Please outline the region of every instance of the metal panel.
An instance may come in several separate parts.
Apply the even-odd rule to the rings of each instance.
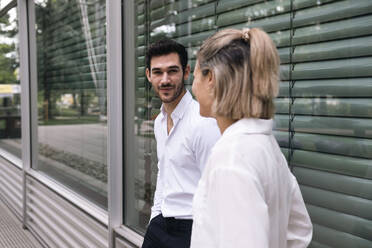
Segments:
[[[107,70],[108,118],[108,144],[107,148],[108,160],[108,202],[109,224],[109,247],[114,247],[114,233],[113,229],[120,226],[123,221],[123,168],[122,170],[123,160],[122,154],[123,148],[123,134],[122,116],[123,112],[122,105],[122,10],[121,1],[113,0],[107,1],[106,15],[107,17]],[[134,25],[128,23],[126,25]]]
[[[115,247],[118,248],[134,248],[134,246],[133,246],[119,238],[116,238],[115,243]]]
[[[23,177],[22,170],[16,166],[10,163],[4,159],[0,157],[0,198],[2,198],[18,217],[22,216],[22,177]]]
[[[135,247],[141,247],[141,246],[143,242],[143,237],[137,233],[125,226],[121,226],[120,228],[115,229],[116,237],[117,235],[117,240],[119,239],[126,240],[126,243],[130,244]]]
[[[96,248],[108,247],[108,234],[106,226],[99,222],[76,206],[67,201],[33,177],[28,175],[26,179],[27,181],[27,226],[29,227],[41,237],[48,246],[53,247],[79,247]]]

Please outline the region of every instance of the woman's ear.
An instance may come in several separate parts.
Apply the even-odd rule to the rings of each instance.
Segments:
[[[207,82],[208,88],[213,89],[215,85],[215,78],[213,73],[212,70],[208,70],[208,74],[206,75],[207,79]]]

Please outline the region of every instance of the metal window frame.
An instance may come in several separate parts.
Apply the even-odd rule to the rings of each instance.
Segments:
[[[22,147],[22,161],[23,165],[22,169],[23,173],[23,181],[22,185],[23,195],[23,227],[26,228],[27,214],[27,203],[26,199],[27,195],[26,184],[26,172],[30,169],[31,165],[31,131],[30,109],[29,105],[30,101],[29,82],[30,82],[29,63],[29,51],[28,34],[27,5],[27,1],[23,0],[17,0],[18,10],[19,29],[20,69],[21,97],[21,129],[22,137],[21,135]]]
[[[107,63],[108,93],[109,97],[108,106],[108,114],[114,118],[108,118],[109,128],[109,146],[108,148],[109,160],[109,248],[115,247],[116,241],[116,236],[120,236],[131,243],[139,247],[142,245],[143,237],[123,224],[126,210],[124,202],[125,188],[131,187],[131,183],[124,179],[125,174],[131,169],[134,151],[133,143],[134,125],[133,121],[134,115],[134,109],[133,104],[135,99],[133,94],[134,90],[134,84],[129,82],[134,82],[135,78],[135,52],[133,48],[135,44],[134,21],[135,15],[133,11],[134,5],[134,0],[125,0],[121,1],[113,0],[107,0]]]
[[[122,167],[123,161],[122,152],[123,148],[122,143],[122,111],[123,113],[122,104],[122,45],[121,41],[122,29],[121,2],[116,0],[106,0],[106,16],[107,24],[106,28],[107,46],[107,71],[108,117],[108,145],[107,149],[108,159],[108,204],[109,226],[109,235],[108,239],[110,248],[115,247],[115,233],[114,229],[119,227],[122,223],[123,215],[123,190]]]

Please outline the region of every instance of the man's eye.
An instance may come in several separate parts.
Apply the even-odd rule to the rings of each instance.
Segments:
[[[161,73],[160,71],[154,71],[153,74],[158,75],[162,74]]]
[[[170,70],[169,73],[177,73],[179,71],[175,69],[172,70]]]

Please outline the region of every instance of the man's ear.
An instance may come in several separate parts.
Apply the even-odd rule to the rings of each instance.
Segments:
[[[191,65],[187,65],[184,71],[184,80],[186,81],[188,78],[190,74],[190,69],[191,71],[190,66]]]
[[[150,81],[151,78],[150,71],[147,67],[146,70],[146,76],[149,82],[151,83],[151,79]]]

